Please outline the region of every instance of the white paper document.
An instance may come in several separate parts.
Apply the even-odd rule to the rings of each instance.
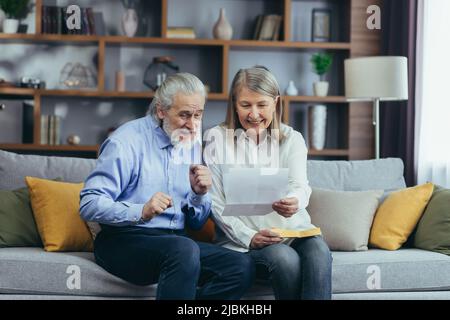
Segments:
[[[265,215],[273,212],[272,203],[286,197],[288,189],[288,168],[231,168],[228,173],[224,173],[223,178],[224,191],[226,200],[226,204],[222,216],[242,216]]]

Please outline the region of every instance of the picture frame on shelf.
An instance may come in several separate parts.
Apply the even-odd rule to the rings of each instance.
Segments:
[[[316,8],[312,10],[311,41],[314,42],[331,42],[331,17],[332,13],[330,9]]]

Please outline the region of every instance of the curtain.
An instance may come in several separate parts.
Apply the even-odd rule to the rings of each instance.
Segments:
[[[417,102],[416,125],[416,153],[417,179],[419,184],[429,181],[450,188],[450,101],[448,97],[450,90],[450,83],[448,79],[450,72],[450,20],[448,16],[450,9],[450,0],[419,0],[419,6],[418,29],[416,98]]]
[[[416,179],[414,163],[415,145],[414,141],[415,121],[415,90],[416,38],[417,14],[417,0],[383,0],[382,17],[382,55],[399,56],[406,56],[408,59],[408,74],[409,100],[401,102],[385,102],[380,104],[380,155],[382,158],[393,157],[397,157],[403,160],[405,167],[405,179],[408,186],[415,185]]]

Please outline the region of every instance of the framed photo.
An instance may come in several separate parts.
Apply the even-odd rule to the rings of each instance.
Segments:
[[[313,9],[312,14],[312,31],[311,42],[331,42],[331,9]]]

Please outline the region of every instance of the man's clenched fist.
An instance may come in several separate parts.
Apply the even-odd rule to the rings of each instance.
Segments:
[[[156,192],[152,197],[144,206],[142,214],[142,219],[145,221],[152,219],[152,218],[161,213],[168,208],[173,206],[172,199],[170,196],[165,194],[161,192]]]
[[[191,165],[190,167],[189,174],[190,182],[192,190],[197,194],[200,195],[206,194],[211,186],[212,183],[211,174],[208,168],[202,165]]]

